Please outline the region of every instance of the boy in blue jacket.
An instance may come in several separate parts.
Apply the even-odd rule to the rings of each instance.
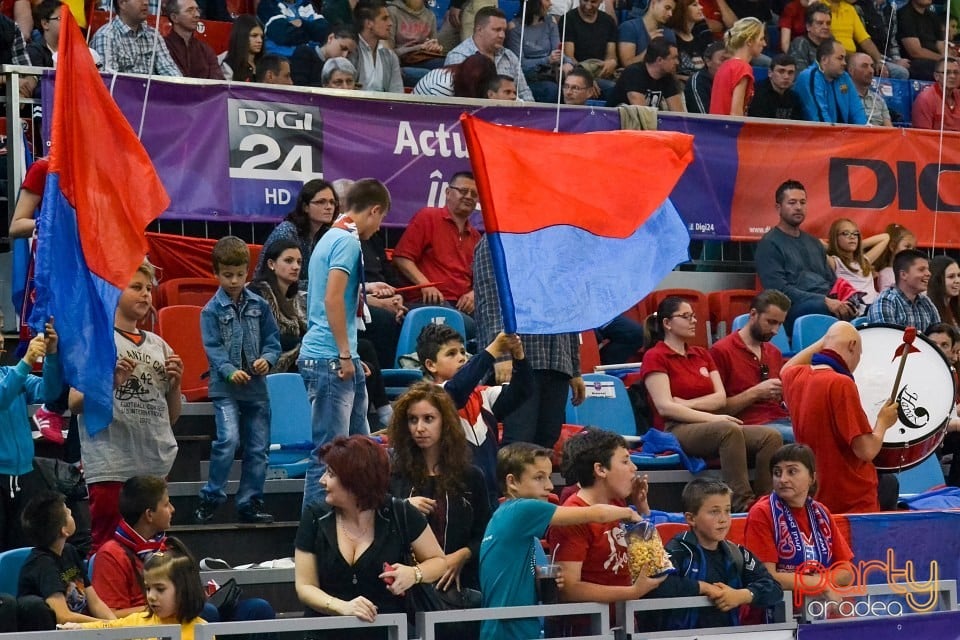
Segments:
[[[216,243],[212,252],[213,270],[220,284],[218,291],[201,311],[201,334],[210,369],[209,394],[214,406],[217,435],[212,447],[208,480],[200,492],[201,503],[194,514],[195,521],[202,524],[210,521],[219,505],[226,501],[225,487],[236,449],[243,434],[244,451],[239,488],[235,500],[240,522],[265,524],[273,522],[273,516],[263,510],[263,491],[268,463],[271,415],[265,376],[280,356],[279,329],[268,302],[245,287],[250,258],[249,248],[241,239],[228,235]]]
[[[678,574],[670,576],[646,597],[653,598],[705,595],[713,601],[714,608],[672,610],[664,613],[665,625],[668,630],[732,626],[740,625],[740,607],[746,605],[761,607],[771,607],[782,601],[783,590],[761,562],[746,548],[726,540],[731,518],[731,490],[724,482],[715,479],[695,478],[684,487],[682,498],[685,514],[690,530],[676,536],[665,547]]]
[[[23,357],[16,365],[0,367],[0,550],[27,545],[21,533],[20,515],[25,505],[25,497],[21,492],[20,477],[28,474],[33,470],[34,447],[26,404],[36,404],[56,401],[63,391],[60,367],[57,353],[58,337],[51,317],[43,333],[36,336],[30,341]],[[41,357],[43,360],[43,378],[30,375],[33,366]]]

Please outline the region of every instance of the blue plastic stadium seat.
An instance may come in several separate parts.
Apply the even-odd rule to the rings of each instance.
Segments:
[[[638,470],[647,470],[669,468],[678,468],[682,466],[681,460],[679,454],[673,453],[674,454],[657,455],[632,453],[630,456],[631,461],[637,466]]]
[[[912,104],[915,97],[912,86],[913,81],[888,78],[874,78],[871,87],[880,93],[892,113],[899,115],[900,122],[909,123],[911,119]]]
[[[438,30],[442,26],[447,12],[450,6],[450,0],[427,0],[427,5],[436,16],[437,26]]]
[[[866,316],[860,316],[851,320],[851,324],[855,327],[859,328],[865,326],[869,324]]]
[[[410,384],[422,379],[422,372],[418,369],[401,369],[400,358],[405,355],[416,351],[417,338],[424,327],[429,324],[446,324],[459,333],[461,337],[465,337],[465,325],[462,317],[457,310],[449,307],[433,306],[426,306],[413,309],[407,313],[399,335],[394,367],[381,370],[388,397],[394,398],[402,394]]]
[[[790,341],[782,325],[781,328],[770,342],[779,349],[784,356],[790,356],[792,353]],[[737,331],[745,326],[749,319],[749,314],[742,314],[733,320],[731,331]]]
[[[31,550],[30,546],[8,550],[0,553],[0,593],[17,594],[19,575],[22,567]]]
[[[520,0],[497,0],[498,7],[505,15],[508,22],[520,17],[522,8]]]
[[[267,376],[266,380],[271,411],[271,449],[269,453],[268,476],[276,478],[303,478],[309,463],[309,455],[313,447],[312,436],[311,407],[303,379],[298,373],[275,373]]]
[[[579,406],[574,406],[568,397],[566,423],[588,426],[595,426],[627,436],[637,436],[637,429],[632,406],[625,387],[620,379],[607,374],[592,373],[583,375],[587,396]]]
[[[937,455],[933,454],[915,467],[897,474],[900,485],[899,490],[900,495],[918,494],[944,485],[944,475]]]
[[[792,338],[791,342],[794,350],[798,352],[813,344],[825,335],[830,326],[838,320],[833,316],[822,314],[809,314],[797,318],[794,324]]]

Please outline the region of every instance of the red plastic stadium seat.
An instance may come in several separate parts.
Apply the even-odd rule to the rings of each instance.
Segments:
[[[657,306],[666,298],[672,296],[680,297],[689,303],[697,317],[696,332],[691,344],[707,348],[709,344],[708,336],[709,312],[708,298],[706,294],[696,290],[686,289],[664,289],[652,292],[646,299],[651,305],[651,314],[655,311]]]
[[[715,337],[719,338],[728,334],[731,330],[733,319],[742,314],[749,313],[750,302],[757,295],[756,291],[748,289],[733,289],[713,292],[707,295],[710,312],[710,319]]]
[[[210,369],[204,349],[200,328],[200,318],[201,306],[173,305],[159,310],[160,335],[183,361],[184,369],[181,386],[183,396],[189,401],[200,401],[208,399],[208,383],[206,378],[202,376]]]
[[[177,305],[185,305],[203,307],[214,295],[219,287],[218,280],[211,278],[176,278],[161,283],[157,288],[158,294],[155,298],[155,304],[160,308]]]

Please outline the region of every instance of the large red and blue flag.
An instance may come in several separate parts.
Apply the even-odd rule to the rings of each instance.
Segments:
[[[39,219],[35,279],[37,299],[29,324],[39,331],[48,317],[54,316],[60,339],[60,357],[66,382],[84,394],[84,412],[87,429],[93,434],[107,427],[112,420],[113,376],[117,356],[113,334],[114,316],[121,292],[126,288],[146,254],[145,227],[166,209],[170,201],[143,146],[105,87],[71,11],[63,12],[58,50],[49,167]]]
[[[600,327],[641,300],[679,263],[688,260],[689,233],[668,196],[693,157],[693,139],[690,135],[668,132],[615,131],[578,134],[557,133],[492,124],[466,114],[461,118],[482,205],[482,212],[496,278],[505,331],[532,334],[577,332]]]

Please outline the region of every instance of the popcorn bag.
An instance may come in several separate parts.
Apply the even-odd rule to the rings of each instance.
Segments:
[[[655,526],[652,523],[645,521],[623,525],[628,549],[629,566],[633,580],[640,576],[656,577],[675,572],[674,568],[660,538]]]

